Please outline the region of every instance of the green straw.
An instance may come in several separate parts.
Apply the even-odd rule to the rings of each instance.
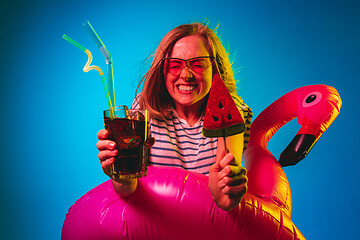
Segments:
[[[112,104],[113,102],[113,107],[116,107],[115,98],[115,92],[114,81],[113,70],[112,57],[111,55],[101,40],[99,36],[91,25],[89,21],[86,21],[83,25],[93,40],[104,56],[106,60],[107,68],[107,72],[108,86],[110,86],[109,92]]]
[[[83,25],[88,33],[89,33],[90,36],[93,40],[94,41],[98,48],[105,47],[105,46],[98,35],[94,29],[91,25],[89,21],[86,21]]]
[[[81,50],[85,52],[86,50],[86,48],[81,45],[77,42],[69,37],[65,34],[63,34],[62,38],[66,40],[70,43],[75,46]]]

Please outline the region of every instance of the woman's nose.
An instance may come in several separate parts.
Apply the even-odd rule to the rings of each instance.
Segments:
[[[193,75],[192,71],[190,70],[188,66],[186,66],[182,69],[180,77],[186,80],[187,80],[187,81],[192,79]]]

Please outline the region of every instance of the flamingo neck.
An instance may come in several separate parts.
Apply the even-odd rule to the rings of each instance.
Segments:
[[[297,98],[293,95],[286,94],[281,98],[277,100],[263,111],[259,115],[252,123],[250,136],[249,147],[252,145],[260,145],[266,148],[268,143],[274,134],[284,125],[292,120],[297,117]]]

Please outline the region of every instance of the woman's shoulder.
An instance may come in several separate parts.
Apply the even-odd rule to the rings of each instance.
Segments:
[[[140,101],[139,101],[141,94],[141,92],[137,94],[134,99],[131,106],[131,109],[140,109]]]
[[[232,97],[235,103],[238,108],[246,111],[248,109],[250,109],[246,103],[245,105],[245,103],[241,97],[237,94],[231,94]]]

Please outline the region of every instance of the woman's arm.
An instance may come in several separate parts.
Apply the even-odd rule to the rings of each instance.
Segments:
[[[116,181],[112,179],[112,184],[116,193],[120,195],[122,197],[130,196],[136,189],[137,187],[137,179],[123,179]]]

